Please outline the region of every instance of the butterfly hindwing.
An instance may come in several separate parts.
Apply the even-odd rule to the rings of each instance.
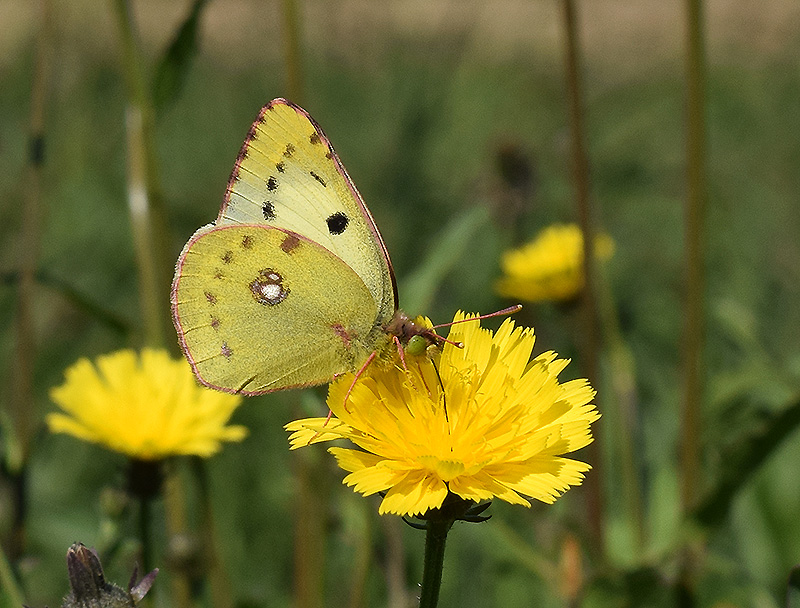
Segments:
[[[252,394],[327,382],[337,374],[351,370],[363,361],[379,343],[388,341],[378,320],[377,305],[361,277],[337,256],[313,241],[292,231],[261,225],[210,225],[198,230],[184,248],[179,259],[172,293],[173,315],[181,343],[197,375],[205,385],[222,390]]]

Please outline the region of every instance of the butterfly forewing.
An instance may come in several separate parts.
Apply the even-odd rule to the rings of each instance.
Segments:
[[[376,325],[377,307],[362,279],[338,257],[312,241],[294,232],[261,225],[210,225],[197,231],[185,247],[179,259],[172,295],[174,319],[182,345],[196,374],[204,384],[221,390],[254,394],[330,381],[334,375],[355,369],[379,343],[388,341],[380,326]]]
[[[376,303],[378,320],[385,324],[392,316],[396,306],[396,290],[388,256],[381,238],[368,211],[321,129],[303,110],[279,98],[264,107],[249,132],[231,176],[224,204],[217,221],[218,225],[242,223],[264,224],[293,231],[322,246],[337,256],[361,278]]]

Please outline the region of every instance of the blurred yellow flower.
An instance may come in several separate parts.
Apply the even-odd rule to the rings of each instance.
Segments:
[[[244,426],[226,426],[230,417],[241,401],[241,397],[213,391],[198,385],[186,360],[173,359],[163,350],[143,349],[140,356],[132,350],[123,350],[99,357],[95,365],[84,357],[65,370],[65,383],[50,390],[51,399],[66,413],[50,413],[46,421],[51,432],[69,434],[86,441],[96,443],[139,460],[156,460],[175,455],[196,455],[207,457],[219,451],[221,441],[239,441],[248,434]]]
[[[479,319],[453,325],[448,339],[465,344],[462,349],[446,342],[437,356],[409,358],[409,372],[394,365],[374,365],[354,384],[346,408],[343,400],[354,379],[350,373],[331,384],[327,403],[335,416],[325,425],[325,418],[302,419],[286,425],[292,449],[323,441],[346,438],[361,449],[333,447],[328,450],[336,457],[340,467],[349,472],[343,482],[365,495],[385,492],[379,512],[418,516],[441,506],[449,493],[475,503],[496,497],[511,503],[530,506],[529,498],[551,503],[571,486],[580,484],[589,465],[561,456],[591,443],[590,424],[600,417],[591,401],[596,394],[585,379],[559,383],[557,377],[567,364],[550,351],[530,360],[535,338],[531,328],[517,328],[509,318],[496,333],[481,328]],[[455,322],[465,318],[463,313],[456,314]]]
[[[575,224],[549,226],[540,232],[534,240],[519,248],[504,253],[501,264],[504,275],[496,284],[496,291],[502,296],[532,302],[544,300],[565,300],[575,297],[584,286],[583,265],[583,240],[580,228]],[[606,260],[612,256],[614,249],[614,242],[608,234],[598,234],[595,239],[595,254],[598,260]]]

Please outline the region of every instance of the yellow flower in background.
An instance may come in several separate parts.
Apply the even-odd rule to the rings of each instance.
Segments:
[[[156,460],[175,455],[196,455],[208,457],[220,450],[222,441],[238,441],[247,435],[246,427],[225,425],[241,401],[241,397],[210,390],[199,385],[186,361],[171,358],[164,350],[144,349],[140,355],[131,350],[123,350],[98,357],[95,365],[84,357],[65,371],[65,383],[50,390],[51,399],[65,412],[48,414],[46,422],[52,432],[69,434],[86,441],[100,444],[110,449],[140,460]]]
[[[325,418],[300,419],[287,425],[292,449],[318,442],[346,438],[361,449],[330,447],[340,467],[349,472],[343,482],[365,495],[385,492],[379,512],[418,516],[441,506],[449,493],[475,503],[496,498],[530,507],[530,498],[550,504],[569,487],[580,484],[589,465],[562,456],[591,443],[590,424],[600,417],[591,401],[596,394],[585,379],[559,383],[557,377],[567,364],[550,351],[530,360],[535,338],[531,328],[516,328],[510,318],[494,333],[480,327],[479,319],[454,325],[447,339],[464,344],[462,349],[446,342],[436,359],[409,357],[409,372],[394,365],[372,365],[353,387],[346,408],[343,400],[354,379],[350,373],[331,384],[327,403],[335,416],[325,425]],[[466,318],[459,312],[454,321]]]
[[[518,249],[505,252],[501,264],[504,275],[496,284],[496,290],[502,296],[532,302],[544,300],[565,300],[575,297],[584,286],[583,265],[583,240],[580,228],[575,224],[549,226],[541,231],[534,240]],[[607,260],[613,254],[614,242],[608,234],[599,234],[595,240],[595,254],[598,260]]]

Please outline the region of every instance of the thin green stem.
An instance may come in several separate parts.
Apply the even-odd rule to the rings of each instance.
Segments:
[[[391,517],[380,517],[385,542],[384,553],[384,565],[387,593],[386,608],[406,608],[409,604],[410,594],[406,586],[405,552],[403,547],[401,526],[405,525],[399,518]]]
[[[282,0],[284,31],[284,44],[286,71],[286,81],[287,93],[291,100],[298,104],[303,102],[303,74],[300,47],[300,25],[297,4],[297,0]]]
[[[293,453],[296,494],[295,498],[294,521],[295,532],[294,549],[295,596],[294,601],[295,608],[321,608],[324,604],[324,585],[326,532],[324,524],[329,500],[328,490],[319,474],[321,468],[316,452],[299,450]]]
[[[0,457],[12,479],[14,513],[9,545],[6,549],[12,562],[24,552],[26,543],[27,501],[26,490],[27,462],[36,429],[40,422],[40,415],[34,396],[34,371],[36,335],[33,317],[36,281],[35,276],[39,258],[42,208],[41,193],[41,177],[44,160],[46,104],[50,70],[50,51],[52,40],[52,8],[50,0],[44,0],[39,4],[40,20],[31,91],[31,102],[29,120],[29,157],[23,176],[25,197],[24,204],[19,205],[21,216],[18,268],[19,272],[15,322],[16,338],[11,368],[11,398],[9,404],[9,426],[8,437]]]
[[[221,552],[219,548],[219,538],[214,524],[213,507],[211,499],[211,492],[206,465],[207,460],[199,457],[192,457],[191,462],[194,475],[198,482],[199,490],[199,499],[201,514],[202,541],[207,557],[209,572],[209,581],[212,600],[211,604],[216,608],[232,608],[233,604],[231,586],[224,567],[221,561]]]
[[[138,528],[139,539],[141,547],[141,559],[143,571],[148,572],[152,570],[153,560],[151,541],[152,503],[151,499],[146,497],[139,497]]]
[[[636,457],[635,439],[639,429],[639,412],[635,378],[635,361],[630,349],[623,337],[613,296],[608,279],[601,266],[597,268],[597,294],[598,312],[607,354],[608,370],[607,376],[613,395],[615,406],[613,414],[619,418],[612,421],[613,442],[619,455],[623,498],[625,505],[625,515],[632,525],[636,551],[641,555],[645,544],[645,522],[642,498],[643,494]]]
[[[684,512],[689,512],[697,501],[700,478],[700,408],[703,389],[701,375],[704,344],[704,260],[703,256],[704,242],[703,234],[706,196],[705,137],[704,107],[705,103],[705,69],[702,6],[701,0],[687,0],[687,44],[686,67],[687,91],[687,185],[685,215],[686,247],[685,251],[686,273],[686,286],[683,336],[684,390],[681,420],[681,495]]]
[[[371,518],[373,511],[370,502],[358,499],[357,503],[358,513],[357,530],[354,535],[355,554],[352,561],[352,576],[350,586],[347,608],[360,608],[365,605],[364,599],[367,586],[367,582],[372,562],[372,523]]]
[[[165,467],[163,490],[166,536],[171,541],[187,533],[186,493],[185,486],[181,477],[177,461],[173,458]],[[176,608],[191,608],[193,604],[191,579],[185,568],[175,568],[171,581],[172,603]]]
[[[168,299],[172,263],[168,253],[167,242],[168,229],[160,184],[154,133],[154,110],[143,58],[128,0],[114,0],[123,51],[124,71],[128,90],[129,108],[127,113],[128,151],[128,198],[137,263],[145,342],[152,346],[162,346],[171,331],[171,324],[164,304]]]
[[[454,521],[446,518],[445,520],[428,520],[427,527],[423,574],[420,592],[420,599],[419,608],[433,608],[437,607],[442,578],[446,540],[449,531]]]
[[[563,0],[563,10],[565,34],[567,91],[569,106],[569,118],[571,134],[571,151],[578,218],[583,236],[583,268],[585,284],[582,294],[582,307],[583,323],[582,360],[587,377],[593,386],[597,386],[598,372],[598,329],[595,288],[595,266],[594,247],[595,239],[594,220],[590,194],[588,157],[585,147],[585,131],[580,72],[580,58],[576,10],[573,0]],[[602,553],[604,545],[603,522],[602,468],[600,442],[597,438],[588,448],[594,472],[586,479],[588,516],[590,528],[596,546]]]
[[[684,390],[681,415],[680,475],[681,483],[681,503],[684,514],[689,514],[696,505],[701,492],[701,453],[700,444],[701,410],[703,387],[702,377],[704,342],[704,225],[706,198],[705,94],[705,68],[703,26],[703,9],[701,0],[686,0],[687,43],[686,58],[687,103],[686,107],[687,123],[686,145],[687,163],[687,187],[685,207],[685,259],[686,285],[683,336]],[[702,542],[689,543],[683,548],[677,582],[680,606],[693,606],[697,604],[696,589],[696,574],[702,551]]]

